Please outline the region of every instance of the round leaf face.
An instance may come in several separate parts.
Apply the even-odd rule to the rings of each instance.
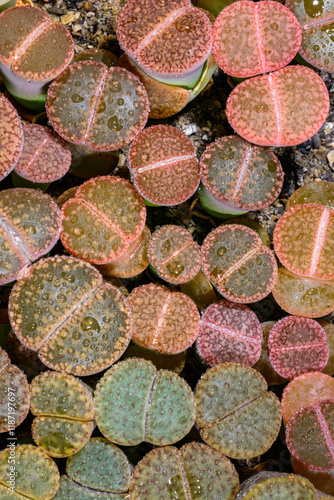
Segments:
[[[0,131],[1,157],[0,155],[0,180],[4,179],[12,170],[19,160],[23,145],[23,133],[21,121],[14,107],[4,96],[0,95],[0,112],[1,116]]]
[[[268,500],[271,498],[275,498],[275,500],[284,500],[290,496],[291,496],[297,500],[315,500],[315,489],[312,483],[307,479],[298,475],[266,471],[255,474],[242,483],[240,491],[238,495],[238,499],[243,500],[252,500],[255,498],[260,498],[264,500]]]
[[[144,127],[147,121],[149,104],[146,90],[140,81],[133,75],[125,69],[113,67],[109,68],[102,63],[91,61],[82,61],[74,64],[67,68],[49,87],[46,104],[48,116],[54,129],[67,141],[88,146],[93,149],[101,151],[117,150],[131,142],[134,138]]]

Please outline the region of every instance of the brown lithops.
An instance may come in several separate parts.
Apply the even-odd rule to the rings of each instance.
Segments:
[[[184,133],[173,127],[162,125],[156,125],[142,131],[130,146],[128,162],[131,175],[134,185],[144,198],[151,204],[168,206],[182,203],[194,194],[199,184],[200,176],[200,167],[195,153],[195,149],[191,141]]]
[[[179,226],[171,225],[159,227],[152,235],[147,247],[147,251],[150,264],[161,278],[172,284],[180,284],[188,282],[196,276],[200,270],[201,264],[200,248],[187,230]]]
[[[73,255],[94,264],[107,264],[122,256],[129,248],[130,243],[134,242],[140,235],[144,228],[146,216],[146,209],[142,198],[128,181],[114,176],[104,176],[91,179],[78,188],[74,197],[69,199],[62,207],[62,225],[61,240],[66,249]]]
[[[65,175],[70,167],[71,159],[71,155],[69,147],[64,139],[47,127],[35,124],[28,124],[23,127],[24,144],[22,152],[18,162],[15,167],[15,172],[25,179],[34,183],[49,183],[59,179]]]
[[[51,250],[59,238],[61,222],[60,212],[57,206],[50,196],[32,189],[16,188],[4,190],[0,193],[0,284],[8,283],[16,279],[29,264]]]
[[[286,211],[293,207],[297,205],[308,203],[314,203],[326,206],[330,208],[334,208],[334,182],[319,181],[315,181],[304,185],[298,188],[290,197],[285,207]]]
[[[0,113],[1,117],[0,128],[0,142],[1,146],[0,163],[0,181],[11,172],[18,161],[23,147],[23,133],[21,121],[17,112],[12,104],[0,93]]]
[[[40,358],[45,365],[52,369],[82,376],[98,373],[114,363],[124,352],[130,340],[131,332],[131,323],[129,310],[124,297],[120,290],[102,280],[101,274],[92,266],[82,261],[66,256],[57,256],[41,260],[26,271],[20,278],[12,290],[9,302],[9,315],[13,331],[25,346],[38,352]]]
[[[256,302],[267,296],[275,284],[277,273],[277,266],[275,258],[268,247],[262,245],[261,239],[256,232],[242,225],[232,225],[220,226],[211,232],[205,239],[202,246],[202,266],[204,272],[224,297],[235,302],[247,303]]]
[[[196,340],[196,351],[202,362],[208,366],[214,366],[226,362],[236,362],[249,366],[253,366],[259,358],[261,351],[262,330],[258,319],[253,311],[243,304],[237,304],[226,300],[222,300],[209,306],[205,311],[201,319],[199,334]]]
[[[183,351],[193,344],[198,334],[200,317],[195,303],[187,296],[180,292],[172,292],[165,287],[153,284],[148,284],[135,288],[128,297],[128,304],[131,311],[133,323],[132,341],[142,347],[154,350],[163,354],[176,354]]]

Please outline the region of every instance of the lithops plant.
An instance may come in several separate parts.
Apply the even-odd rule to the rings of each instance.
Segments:
[[[288,8],[274,1],[267,0],[257,3],[249,1],[236,2],[222,10],[213,26],[213,52],[219,67],[229,75],[240,78],[246,78],[280,69],[290,63],[297,53],[301,42],[301,30],[297,19]]]
[[[203,66],[211,51],[212,45],[212,27],[207,15],[199,9],[195,8],[189,0],[149,0],[129,0],[120,13],[117,24],[117,37],[122,49],[147,73],[155,79],[168,83],[184,86],[193,87],[200,77]]]
[[[200,168],[192,142],[184,133],[173,127],[162,125],[158,125],[144,129],[132,143],[129,151],[128,162],[132,180],[138,191],[149,204],[166,206],[180,204],[192,196],[198,187],[200,178]]]
[[[103,438],[98,437],[90,439],[84,447],[78,452],[67,459],[66,466],[66,471],[68,476],[63,476],[55,499],[64,500],[73,500],[78,497],[78,492],[82,494],[81,498],[94,498],[99,499],[101,493],[101,498],[126,498],[125,494],[129,488],[132,469],[126,456],[122,450],[115,445]],[[75,487],[71,487],[74,482]],[[75,489],[79,491],[75,494]],[[110,493],[112,495],[105,496]]]
[[[327,374],[333,377],[334,373],[334,324],[328,321],[324,320],[318,320],[319,324],[324,328],[326,335],[326,341],[328,348],[329,352],[329,356],[328,361],[325,367],[322,371]]]
[[[163,446],[175,443],[183,438],[191,429],[195,420],[195,412],[194,397],[190,387],[185,381],[175,373],[165,370],[158,371],[150,361],[136,358],[131,358],[120,362],[108,370],[100,380],[96,388],[94,401],[96,414],[96,422],[100,431],[108,440],[119,445],[132,446],[144,441],[159,446]]]
[[[279,259],[284,266],[291,271],[297,274],[322,280],[334,280],[334,264],[331,257],[334,241],[334,209],[329,208],[313,203],[308,203],[293,207],[284,214],[278,222],[275,228],[273,239],[275,251]]]
[[[255,370],[247,366],[234,363],[225,363],[216,366],[207,371],[201,378],[198,383],[195,394],[196,412],[196,422],[200,430],[202,439],[211,446],[231,458],[242,459],[257,457],[269,449],[277,437],[281,423],[281,411],[279,399],[271,392],[267,392],[267,384],[264,378]]]
[[[61,241],[69,253],[86,261],[96,264],[107,264],[122,256],[129,248],[130,244],[140,236],[144,228],[146,216],[146,209],[142,199],[130,182],[119,177],[107,176],[101,176],[90,180],[81,185],[77,190],[74,197],[69,199],[62,207],[62,224]]]
[[[11,362],[5,350],[0,348],[0,433],[12,431],[19,425],[21,424],[28,414],[30,398],[29,387],[26,375],[16,366],[11,364]]]
[[[0,180],[4,179],[13,169],[20,157],[23,146],[23,132],[20,118],[16,110],[6,97],[0,94],[0,112],[1,116],[0,131],[1,154],[0,159]]]
[[[133,289],[128,298],[128,304],[130,308],[133,324],[132,341],[139,346],[156,351],[162,354],[176,354],[183,351],[192,345],[198,334],[200,317],[195,303],[186,295],[180,292],[171,291],[166,287],[153,284],[147,284]]]
[[[204,64],[202,72],[198,81],[194,87],[190,89],[176,85],[170,85],[159,81],[153,78],[146,73],[129,57],[125,54],[122,54],[119,60],[119,64],[133,73],[142,81],[147,91],[150,104],[149,118],[156,119],[163,119],[174,115],[180,111],[204,90],[210,81],[213,74],[218,66],[214,58],[213,54],[210,54]]]
[[[226,362],[234,362],[244,364],[248,366],[253,366],[259,358],[261,352],[262,330],[255,313],[249,308],[243,304],[237,304],[226,300],[222,300],[209,306],[204,312],[201,318],[199,333],[196,342],[196,352],[203,363],[207,366],[211,367]]]
[[[265,146],[293,146],[305,141],[313,136],[323,124],[329,111],[329,96],[325,85],[320,76],[310,69],[302,66],[288,66],[269,74],[249,79],[241,83],[231,92],[226,105],[226,115],[235,132],[246,140],[255,144]]]
[[[286,211],[293,207],[297,205],[308,203],[314,203],[326,206],[329,208],[334,208],[334,182],[318,181],[316,182],[312,182],[300,187],[292,194],[287,203],[285,207]]]
[[[268,247],[262,245],[261,238],[252,230],[244,226],[236,224],[221,226],[211,232],[205,239],[202,245],[202,268],[206,275],[224,297],[235,302],[248,303],[259,301],[268,295],[275,284],[277,273],[277,262]]]
[[[57,466],[53,460],[41,449],[32,445],[19,445],[21,446],[8,447],[4,450],[0,452],[0,496],[2,499],[19,500],[27,498],[33,500],[48,500],[54,497],[59,485],[60,478]],[[11,490],[14,496],[9,496]]]
[[[158,370],[162,369],[171,371],[175,373],[180,374],[185,366],[186,360],[186,351],[176,354],[170,354],[166,355],[157,353],[157,352],[139,347],[132,343],[131,342],[123,355],[122,359],[133,358],[131,357],[143,358],[152,362]]]
[[[66,174],[70,166],[71,160],[71,155],[69,147],[64,139],[47,127],[36,124],[28,124],[23,127],[23,134],[24,142],[23,149],[18,162],[15,166],[14,172],[22,179],[21,182],[26,180],[33,184],[28,186],[33,188],[35,183],[48,185],[52,182],[58,180]]]
[[[311,318],[317,318],[322,317],[334,311],[334,280],[322,280],[298,275],[283,267],[279,267],[276,282],[272,291],[273,296],[276,301],[283,310],[292,315],[301,316]]]
[[[253,500],[257,499],[266,500],[272,499],[279,500],[285,500],[290,497],[299,500],[315,500],[315,489],[312,483],[307,479],[299,475],[290,474],[275,472],[263,471],[252,476],[241,484],[240,491],[237,497],[237,500]]]
[[[214,216],[223,217],[234,215],[243,214],[251,210],[259,210],[273,203],[281,191],[283,184],[283,171],[280,163],[276,156],[270,151],[253,145],[236,136],[228,136],[217,140],[206,148],[201,158],[201,180],[203,184],[200,190],[200,202],[204,209]]]
[[[284,378],[291,380],[297,376],[307,372],[316,371],[321,371],[327,364],[329,353],[326,341],[326,333],[319,323],[313,319],[294,316],[286,316],[275,324],[270,332],[268,340],[269,354],[270,361],[275,371]]]
[[[334,399],[327,399],[314,404],[303,407],[291,417],[286,428],[286,438],[288,449],[295,459],[311,470],[320,471],[330,471],[334,469],[333,438],[334,440],[334,424],[333,420],[334,412]]]
[[[103,281],[102,276],[93,266],[72,257],[57,256],[41,260],[29,268],[12,289],[9,302],[9,315],[13,331],[24,345],[37,352],[42,362],[51,369],[82,376],[98,373],[114,363],[124,352],[130,340],[131,334],[130,313],[121,290]]]
[[[79,484],[75,481],[71,479],[66,475],[63,475],[60,480],[60,484],[55,497],[53,496],[54,500],[129,500],[129,494],[122,494],[108,493],[91,489],[83,486]]]
[[[149,264],[147,253],[147,248],[151,234],[149,229],[146,225],[138,238],[131,243],[129,245],[128,249],[118,258],[107,264],[97,266],[100,271],[106,276],[109,276],[121,278],[130,278],[136,276],[145,271]]]
[[[184,293],[190,297],[194,301],[198,308],[200,310],[204,309],[217,300],[216,294],[212,285],[204,273],[200,270],[196,276],[191,280],[186,283],[180,285],[180,292]]]
[[[6,10],[0,16],[0,30],[2,34],[0,45],[0,70],[5,84],[9,92],[20,102],[26,106],[38,110],[44,108],[46,92],[49,83],[67,67],[73,57],[74,49],[71,35],[63,25],[54,21],[45,11],[26,5]]]
[[[0,194],[0,285],[14,281],[31,263],[51,250],[58,240],[61,227],[61,218],[59,209],[50,196],[41,192],[32,189],[18,188],[3,190]]]
[[[290,382],[284,389],[281,402],[282,408],[283,421],[285,425],[287,424],[293,415],[303,407],[318,403],[326,399],[334,399],[334,379],[328,375],[318,372],[311,372],[300,375]]]
[[[268,340],[270,332],[276,323],[275,321],[268,321],[261,324],[263,335],[261,347],[261,352],[260,356],[258,360],[253,366],[253,368],[260,372],[266,380],[269,386],[274,385],[278,385],[283,384],[287,382],[287,380],[280,376],[273,368],[270,362],[269,355]]]
[[[94,408],[92,395],[88,387],[79,379],[67,374],[47,371],[41,374],[33,379],[30,386],[31,394],[31,400],[30,409],[35,417],[32,424],[32,436],[37,445],[49,455],[55,457],[66,457],[79,451],[88,441],[95,426],[94,421]]]
[[[312,65],[320,69],[334,73],[334,39],[333,35],[334,25],[334,8],[332,2],[327,0],[316,1],[308,0],[287,0],[286,5],[297,17],[302,29],[302,38],[301,45],[299,52],[303,59]]]
[[[200,270],[201,266],[201,259],[200,248],[191,235],[187,230],[179,226],[171,225],[165,225],[156,230],[152,235],[147,246],[147,253],[150,264],[159,277],[172,284],[176,285],[188,282],[196,276]]]
[[[117,66],[118,64],[118,58],[110,51],[99,48],[90,48],[74,54],[72,59],[71,64],[82,61],[89,60],[100,62],[104,64],[108,67]]]
[[[178,449],[172,446],[155,449],[148,453],[135,467],[130,487],[130,500],[145,500],[151,498],[162,500],[178,499],[180,500],[205,498],[207,500],[235,500],[239,487],[239,479],[233,464],[221,453],[201,443],[191,442]]]
[[[255,220],[251,218],[250,219],[247,215],[243,215],[245,216],[234,217],[222,221],[223,224],[240,224],[250,228],[256,232],[260,237],[263,245],[267,246],[269,249],[271,246],[270,239],[268,234],[264,226]]]
[[[91,60],[87,60],[70,65],[50,86],[47,95],[46,106],[48,118],[56,132],[66,140],[75,144],[83,145],[95,150],[102,151],[116,150],[130,143],[134,138],[145,126],[148,116],[149,103],[146,90],[138,78],[123,68],[114,67],[108,68],[105,64]]]

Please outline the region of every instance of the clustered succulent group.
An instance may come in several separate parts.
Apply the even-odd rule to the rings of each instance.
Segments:
[[[0,191],[0,284],[5,286],[9,304],[0,316],[0,459],[0,499],[7,500],[287,500],[334,499],[334,327],[330,317],[320,319],[334,311],[334,183],[321,181],[302,186],[290,197],[273,233],[274,253],[266,229],[249,215],[274,204],[283,187],[285,166],[271,149],[294,146],[310,139],[325,122],[331,99],[318,69],[334,72],[334,5],[327,0],[263,0],[127,0],[118,17],[116,31],[121,57],[99,48],[78,52],[69,31],[40,8],[0,0],[0,132],[0,179],[7,188]],[[227,132],[203,149],[201,157],[187,134],[161,120],[173,116],[211,85],[213,72],[225,72],[233,89],[226,102],[226,116],[236,135]],[[272,300],[281,313],[272,321],[260,321],[261,300]],[[191,222],[195,211],[206,229],[200,233]],[[288,450],[290,458],[277,459]]]

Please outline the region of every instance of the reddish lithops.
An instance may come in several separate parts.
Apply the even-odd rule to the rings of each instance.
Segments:
[[[0,46],[0,66],[3,78],[9,92],[18,100],[24,104],[33,108],[44,107],[47,84],[63,71],[71,61],[74,51],[73,42],[70,34],[66,28],[59,23],[55,23],[49,15],[42,10],[26,5],[7,10],[0,15],[0,30],[2,34]]]
[[[0,433],[11,431],[12,432],[17,426],[21,424],[28,414],[30,399],[29,387],[26,376],[17,366],[11,364],[11,362],[6,352],[0,348]]]
[[[318,372],[311,372],[300,375],[290,382],[285,388],[283,393],[281,402],[282,408],[283,420],[285,425],[288,423],[292,416],[304,406],[314,405],[326,399],[334,399],[334,379],[328,375]]]
[[[129,249],[129,245],[140,236],[144,228],[146,216],[146,208],[142,199],[130,182],[121,178],[110,176],[102,176],[90,180],[81,185],[77,190],[74,197],[69,199],[62,207],[62,231],[60,237],[65,248],[73,255],[93,264],[107,264],[120,257]]]
[[[205,239],[202,246],[202,265],[204,273],[213,282],[224,297],[235,302],[248,303],[259,301],[270,293],[275,283],[277,274],[277,266],[275,258],[268,247],[262,245],[261,239],[253,230],[241,225],[232,225],[220,226],[211,232]]]
[[[224,9],[217,18],[213,26],[213,52],[219,66],[229,75],[240,78],[245,78],[277,70],[287,65],[297,54],[301,40],[301,32],[299,24],[296,18],[288,8],[274,1],[264,1],[257,3],[248,1],[234,3]]]
[[[20,157],[23,146],[23,133],[21,121],[17,112],[12,104],[0,93],[0,113],[1,117],[0,128],[0,142],[1,146],[0,161],[0,180],[4,179],[13,169]]]
[[[320,471],[331,471],[334,467],[334,423],[333,419],[334,413],[334,399],[327,399],[315,404],[305,406],[293,415],[288,424],[286,430],[286,438],[288,449],[295,459],[311,470]]]
[[[333,57],[334,45],[333,33],[334,23],[334,10],[333,3],[329,0],[311,1],[313,0],[287,0],[286,5],[296,16],[302,28],[302,39],[299,54],[310,64],[320,69],[334,73],[334,61]]]
[[[324,320],[318,320],[319,324],[323,327],[326,333],[326,341],[328,348],[329,352],[329,356],[328,361],[324,369],[323,368],[323,373],[333,376],[334,374],[334,324],[328,321]]]
[[[277,280],[273,289],[272,293],[276,301],[283,310],[292,315],[301,316],[311,318],[317,318],[322,317],[334,311],[334,280],[321,280],[298,275],[282,267],[278,268]]]
[[[167,500],[174,499],[185,500],[186,498],[212,500],[235,500],[239,487],[239,479],[233,464],[221,453],[201,443],[193,442],[184,445],[179,450],[174,447],[163,447],[151,451],[135,466],[130,486],[130,500],[146,500],[151,499]]]
[[[172,292],[165,287],[153,284],[148,284],[135,288],[130,294],[128,298],[128,304],[132,313],[133,328],[132,341],[142,347],[156,351],[162,354],[176,354],[183,351],[193,344],[198,334],[200,317],[195,303],[187,296],[180,292]]]
[[[190,87],[195,85],[200,76],[203,65],[208,57],[212,47],[212,30],[210,21],[204,12],[192,6],[190,0],[130,0],[123,8],[119,16],[117,24],[117,37],[122,49],[149,75],[161,81]]]
[[[237,134],[252,143],[264,146],[293,146],[305,141],[313,136],[323,124],[329,111],[329,96],[325,85],[320,76],[310,69],[302,66],[289,66],[268,75],[253,78],[241,83],[231,92],[226,105],[226,115],[231,125]]]
[[[15,172],[25,179],[34,183],[49,183],[59,179],[65,175],[70,167],[71,159],[71,155],[69,147],[64,139],[48,128],[37,124],[28,124],[23,127],[24,144],[22,152],[18,162],[15,167]]]
[[[328,348],[326,342],[326,333],[319,323],[312,319],[294,316],[287,316],[276,323],[270,333],[268,341],[270,362],[277,373],[287,379],[291,380],[297,376],[307,372],[316,371],[321,371],[326,366],[328,359]]]
[[[147,251],[150,264],[159,276],[159,277],[172,284],[180,284],[188,282],[196,276],[200,270],[201,262],[200,248],[187,230],[179,226],[171,225],[159,227],[152,235],[148,244]]]
[[[267,392],[267,385],[265,379],[255,370],[249,367],[235,363],[225,363],[216,366],[207,371],[201,378],[198,383],[195,396],[196,408],[196,422],[200,430],[202,439],[211,446],[231,458],[242,459],[257,457],[269,449],[277,437],[281,423],[281,411],[279,399],[271,392]]]
[[[9,315],[13,331],[24,345],[37,352],[42,362],[51,369],[82,376],[94,374],[104,370],[120,358],[129,343],[131,335],[131,322],[129,309],[120,290],[110,284],[103,282],[101,274],[91,265],[72,257],[58,256],[40,260],[22,275],[12,290],[9,302]]]
[[[279,259],[286,268],[295,273],[300,275],[323,280],[330,280],[334,279],[334,263],[332,257],[332,253],[334,242],[334,210],[314,203],[309,203],[296,206],[287,211],[279,221],[275,227],[273,239],[275,251]]]
[[[97,424],[102,434],[110,441],[117,444],[127,446],[134,446],[144,441],[159,446],[163,446],[175,443],[183,438],[191,429],[195,420],[195,414],[194,397],[190,387],[185,380],[176,374],[166,370],[157,370],[151,362],[143,359],[131,358],[118,363],[106,372],[100,380],[96,388],[94,400]]]
[[[204,364],[211,367],[226,362],[234,362],[244,364],[248,366],[253,366],[259,358],[261,351],[262,331],[260,323],[255,314],[251,309],[242,304],[237,304],[226,300],[222,300],[210,306],[206,309],[201,319],[199,334],[196,340],[196,349],[197,353]]]
[[[151,204],[168,206],[182,203],[194,194],[199,184],[200,176],[200,168],[192,142],[184,133],[173,127],[162,125],[157,125],[146,129],[140,133],[130,146],[128,161],[133,183],[144,198]]]
[[[260,324],[263,332],[263,337],[261,347],[261,352],[260,356],[258,360],[253,367],[255,369],[261,373],[261,374],[266,380],[269,386],[274,385],[278,385],[286,383],[288,381],[275,372],[270,362],[269,355],[268,340],[270,332],[276,323],[275,321],[268,321]]]
[[[146,90],[139,79],[123,68],[113,67],[109,68],[102,63],[89,60],[76,63],[68,67],[50,86],[47,95],[46,106],[48,117],[55,131],[67,141],[87,146],[95,150],[102,151],[116,150],[130,143],[134,138],[145,126],[148,116],[149,103]]]
[[[29,264],[51,250],[59,238],[61,221],[60,212],[57,206],[50,196],[32,189],[15,188],[2,191],[0,197],[0,284],[6,284],[16,279]]]
[[[229,136],[218,139],[207,147],[201,158],[201,180],[204,186],[200,194],[201,205],[210,213],[217,216],[221,216],[242,214],[251,210],[259,210],[273,203],[281,191],[283,184],[283,172],[280,162],[274,154],[266,149],[257,147],[236,136]]]

